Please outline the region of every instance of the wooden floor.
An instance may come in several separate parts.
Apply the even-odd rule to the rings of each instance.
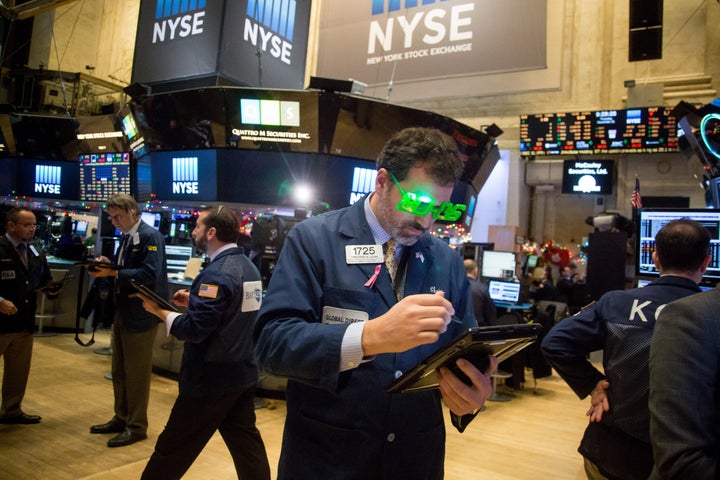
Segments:
[[[0,425],[0,479],[24,480],[37,479],[87,479],[124,480],[139,478],[177,394],[177,382],[161,376],[153,376],[149,410],[150,426],[149,439],[126,447],[110,449],[106,446],[108,435],[91,435],[88,431],[89,425],[106,422],[112,415],[112,385],[103,375],[110,370],[110,357],[94,353],[95,348],[109,345],[109,338],[100,332],[93,347],[83,348],[76,344],[70,334],[35,339],[33,363],[27,392],[23,406],[26,413],[43,415],[43,422],[37,425]],[[490,402],[463,434],[448,427],[446,474],[448,480],[484,479],[491,480],[530,479],[579,480],[584,478],[581,458],[576,450],[586,422],[586,402],[578,400],[557,375],[539,380],[534,393],[532,380],[508,402]],[[202,480],[236,478],[231,459],[220,437],[216,434],[184,478]],[[285,411],[284,401],[270,400],[266,407],[257,410],[258,427],[263,435],[274,476],[279,455]]]

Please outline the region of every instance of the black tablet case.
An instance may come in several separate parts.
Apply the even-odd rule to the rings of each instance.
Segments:
[[[436,388],[438,384],[437,369],[443,366],[447,367],[461,378],[465,376],[454,363],[459,358],[465,358],[482,371],[486,369],[489,363],[487,355],[492,354],[500,361],[504,360],[531,344],[541,332],[543,327],[539,324],[526,324],[491,326],[470,328],[447,345],[438,350],[386,387],[386,391],[390,393],[401,393]]]

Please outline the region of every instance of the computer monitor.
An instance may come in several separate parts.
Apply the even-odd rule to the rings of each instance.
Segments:
[[[515,304],[519,302],[520,298],[521,284],[518,282],[511,282],[496,280],[490,280],[488,284],[488,292],[490,297],[494,303]]]
[[[651,283],[654,280],[648,279],[639,278],[637,281],[637,287],[640,288],[644,287]],[[707,285],[699,285],[699,288],[703,291],[710,290],[714,288],[714,287]]]
[[[88,221],[79,220],[75,222],[74,226],[73,233],[80,236],[84,236],[87,234],[88,226]]]
[[[80,201],[105,201],[111,196],[122,193],[131,194],[131,183],[130,154],[125,152],[80,154],[78,159],[80,184]]]
[[[686,218],[697,221],[707,229],[711,236],[710,249],[712,259],[702,279],[702,285],[715,286],[720,280],[720,209],[640,209],[638,215],[636,242],[636,275],[642,277],[657,277],[661,274],[653,262],[652,255],[655,250],[655,237],[660,229],[672,220]]]
[[[161,222],[161,213],[142,211],[141,214],[141,220],[156,229],[159,229]]]
[[[194,247],[192,246],[166,245],[165,249],[166,253],[167,271],[168,275],[176,275],[185,271],[188,262],[193,255]]]
[[[515,277],[516,263],[516,256],[514,252],[508,252],[489,250],[483,250],[482,255],[481,276],[485,278],[508,279]]]

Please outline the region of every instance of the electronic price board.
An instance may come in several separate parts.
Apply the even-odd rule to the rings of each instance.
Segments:
[[[669,107],[645,107],[632,109],[529,115],[520,115],[520,150],[522,156],[572,154],[639,153],[661,153],[678,151],[678,134],[677,123]]]
[[[130,163],[130,154],[126,152],[119,153],[85,154],[79,155],[80,178],[80,201],[104,201],[116,194],[122,193],[131,194]]]

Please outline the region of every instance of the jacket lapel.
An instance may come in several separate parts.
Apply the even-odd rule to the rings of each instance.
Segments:
[[[339,222],[339,234],[347,239],[346,245],[374,245],[375,242],[364,214],[364,204],[367,200],[369,196],[365,196],[362,200],[357,202],[343,214],[343,218]],[[388,308],[398,302],[388,274],[382,262],[375,264],[376,263],[361,264],[355,265],[362,273],[366,282],[372,278],[375,273],[376,267],[380,265],[380,271],[372,286],[364,287],[370,290],[375,289],[380,295],[388,307]],[[342,262],[346,261],[343,250],[343,255]]]
[[[410,249],[409,256],[407,260],[405,272],[405,281],[404,296],[420,293],[424,284],[428,273],[433,263],[434,258],[429,247],[429,243],[423,235]]]

